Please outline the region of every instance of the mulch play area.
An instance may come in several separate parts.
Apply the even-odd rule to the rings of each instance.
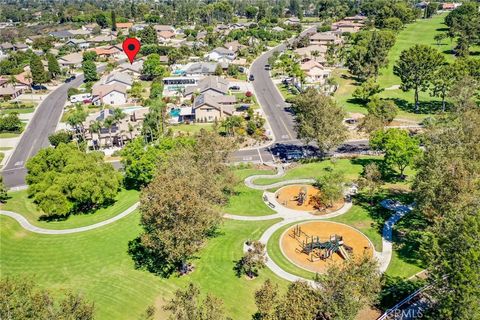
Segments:
[[[332,207],[326,208],[319,208],[314,198],[320,191],[315,187],[311,185],[289,185],[279,189],[276,193],[276,198],[279,203],[284,206],[290,209],[313,212],[322,213],[327,213],[335,211],[341,208],[344,204],[344,200],[337,201]],[[301,199],[303,194],[304,199]]]
[[[313,221],[299,224],[291,227],[285,231],[281,238],[280,243],[283,254],[292,262],[296,265],[307,270],[314,272],[323,273],[331,263],[341,262],[354,256],[360,256],[365,253],[373,256],[373,245],[367,237],[355,229],[347,225],[338,223],[323,221]]]

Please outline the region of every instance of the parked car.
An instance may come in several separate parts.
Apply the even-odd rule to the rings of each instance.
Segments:
[[[249,79],[249,81],[254,81],[254,79],[255,79],[253,74],[250,74]]]
[[[265,65],[265,70],[271,70],[271,66],[268,64]]]
[[[34,90],[47,90],[47,87],[43,85],[33,85],[32,88]]]
[[[73,75],[71,76],[65,80],[65,83],[68,83],[74,80],[75,79],[77,78],[75,77],[77,76]]]
[[[238,91],[240,90],[240,87],[238,85],[234,85],[234,86],[229,87],[229,90]]]

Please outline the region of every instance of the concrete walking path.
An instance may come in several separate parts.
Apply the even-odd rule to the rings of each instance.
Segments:
[[[70,234],[76,233],[83,232],[95,229],[108,225],[119,220],[124,217],[128,215],[137,209],[139,203],[136,203],[121,213],[113,217],[103,221],[87,226],[69,229],[47,229],[35,226],[30,223],[26,218],[19,214],[11,211],[0,210],[0,215],[8,216],[14,219],[25,229],[31,232],[41,234],[57,235]]]
[[[352,206],[352,202],[345,202],[344,206],[338,210],[324,215],[315,215],[309,212],[296,210],[287,208],[280,204],[275,197],[275,193],[264,191],[263,199],[266,204],[278,213],[262,216],[244,216],[225,214],[225,218],[244,221],[261,221],[282,218],[283,220],[270,226],[260,237],[259,241],[266,245],[274,233],[281,228],[291,223],[300,222],[311,220],[323,220],[339,216],[349,211]],[[379,271],[383,273],[387,270],[389,264],[392,258],[393,248],[393,228],[396,222],[400,220],[404,215],[411,211],[411,206],[399,205],[394,208],[389,208],[395,212],[385,223],[382,233],[382,252],[374,251],[374,256],[378,261]],[[244,180],[245,185],[252,189],[261,190],[265,190],[272,189],[286,185],[297,184],[310,184],[316,181],[313,179],[302,179],[288,180],[274,183],[267,185],[255,185],[254,180],[262,178],[272,179],[279,178],[285,175],[285,171],[284,166],[274,166],[278,172],[273,175],[256,175],[248,177]],[[278,276],[288,281],[304,281],[313,286],[318,285],[311,279],[307,279],[290,273],[284,270],[270,258],[267,249],[266,254],[267,259],[266,266]]]

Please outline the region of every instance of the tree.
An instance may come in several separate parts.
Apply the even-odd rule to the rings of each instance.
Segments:
[[[53,49],[53,42],[52,38],[48,37],[41,37],[33,39],[32,48],[37,50],[41,50],[45,53],[47,53],[52,47]]]
[[[149,98],[152,99],[162,98],[163,88],[163,82],[159,81],[153,81],[150,88]]]
[[[82,56],[82,60],[83,62],[88,61],[96,61],[97,59],[97,53],[94,51],[85,51]]]
[[[408,132],[397,128],[393,128],[385,131],[383,130],[377,130],[371,135],[370,146],[374,149],[383,151],[385,153],[384,162],[387,167],[392,170],[396,169],[400,171],[400,177],[404,179],[404,172],[407,167],[412,165],[416,157],[420,154],[419,143],[417,139],[409,136]]]
[[[434,75],[431,81],[431,95],[442,99],[442,111],[445,111],[446,107],[446,98],[454,85],[460,77],[460,70],[454,65],[450,64],[446,64],[441,66],[436,70]]]
[[[84,73],[84,76],[85,82],[93,82],[98,80],[98,76],[95,63],[94,62],[90,60],[87,60],[82,62],[82,69]]]
[[[150,25],[146,27],[140,32],[140,37],[142,42],[142,46],[144,44],[148,45],[151,44],[158,44],[158,40],[156,30]]]
[[[307,144],[312,140],[316,142],[319,149],[323,154],[329,151],[346,139],[346,127],[343,125],[344,113],[343,109],[336,104],[333,99],[320,93],[313,88],[309,88],[303,93],[294,98],[293,103],[293,107],[296,119],[295,129],[299,138],[304,140]]]
[[[40,289],[38,285],[28,279],[22,279],[6,277],[2,277],[0,281],[0,317],[3,319],[45,319],[60,320],[64,319],[81,320],[90,320],[94,319],[94,305],[85,300],[82,296],[69,292],[65,293],[61,296],[57,295],[53,295],[47,290]]]
[[[117,30],[116,23],[116,14],[115,10],[111,10],[111,29],[112,31],[116,31]]]
[[[104,14],[102,13],[100,13],[96,15],[95,20],[98,25],[103,29],[107,27],[108,27],[108,23],[106,18]]]
[[[376,261],[367,255],[363,255],[357,258],[345,260],[340,264],[331,264],[328,268],[325,274],[320,276],[318,283],[321,287],[318,289],[319,301],[319,313],[322,319],[338,319],[353,320],[362,309],[373,304],[376,300],[380,289],[380,275]]]
[[[358,87],[354,90],[353,94],[353,97],[362,100],[363,102],[367,102],[370,101],[370,98],[378,93],[382,92],[383,90],[378,83],[377,84],[374,78],[370,78],[365,81]]]
[[[0,203],[5,203],[8,198],[7,189],[7,188],[4,182],[3,181],[3,176],[0,176]]]
[[[52,146],[56,147],[62,143],[67,144],[71,142],[73,138],[72,133],[69,131],[65,130],[61,130],[52,134],[48,137],[49,141]]]
[[[258,276],[259,269],[265,268],[266,258],[265,245],[258,241],[252,241],[251,247],[237,263],[235,268],[239,277],[242,274],[246,274],[249,278],[253,278]]]
[[[434,39],[438,47],[441,44],[443,40],[447,38],[447,34],[443,33],[437,33],[436,35],[435,33]]]
[[[379,98],[375,96],[367,105],[368,114],[366,115],[361,124],[361,128],[368,132],[371,132],[382,128],[392,122],[398,113],[398,109],[394,103],[390,100],[384,100]]]
[[[166,71],[165,67],[161,64],[160,60],[160,56],[157,54],[150,54],[145,61],[143,65],[141,73],[143,78],[146,80],[151,80],[163,77],[166,73]]]
[[[55,148],[46,148],[41,150],[27,162],[26,166],[28,170],[26,181],[29,187],[28,194],[43,212],[48,216],[64,216],[72,213],[89,212],[114,201],[120,187],[121,175],[117,173],[111,164],[104,163],[102,154],[94,152],[88,154],[77,150],[73,144],[61,144]]]
[[[394,74],[400,77],[402,82],[401,87],[402,91],[414,90],[415,109],[418,113],[419,107],[419,91],[425,91],[433,78],[436,71],[444,62],[445,60],[444,56],[434,48],[426,45],[418,44],[402,52],[399,59],[394,67]]]
[[[200,249],[208,236],[215,230],[221,220],[220,205],[225,204],[227,190],[231,190],[233,181],[231,173],[225,163],[233,147],[232,141],[219,137],[214,133],[208,133],[202,130],[196,142],[194,147],[187,146],[173,150],[165,161],[161,164],[151,183],[142,191],[140,201],[141,223],[145,231],[140,238],[140,243],[131,243],[130,251],[139,266],[144,266],[149,270],[166,276],[176,270],[183,273],[188,271],[187,260]]]
[[[373,77],[375,80],[378,75],[380,68],[384,67],[388,64],[387,56],[390,49],[395,44],[395,37],[392,31],[362,31],[353,35],[351,48],[348,54],[346,64],[351,74],[357,77],[361,82]]]
[[[46,57],[47,57],[48,65],[48,72],[50,73],[50,77],[54,78],[61,73],[61,70],[58,62],[56,58],[51,54],[47,54]]]
[[[366,165],[363,172],[361,177],[359,178],[358,183],[360,190],[366,195],[369,200],[371,205],[373,205],[373,200],[375,195],[383,183],[382,174],[379,167],[376,163],[373,162]]]
[[[467,56],[469,52],[469,46],[480,43],[480,15],[478,2],[470,1],[450,12],[445,19],[445,24],[449,27],[449,31],[454,37],[458,37],[458,42],[456,50],[458,55],[463,56]]]
[[[318,207],[332,207],[336,201],[338,201],[343,198],[343,193],[345,178],[343,173],[340,171],[329,170],[323,175],[315,181],[315,185],[320,191],[313,198],[317,203]]]
[[[280,301],[276,308],[276,320],[290,319],[301,320],[308,320],[315,319],[318,309],[319,300],[318,295],[312,287],[305,282],[296,281],[290,284],[286,294]]]
[[[32,54],[30,60],[30,70],[32,77],[32,82],[36,84],[40,84],[45,83],[49,81],[49,77],[47,72],[45,70],[42,62],[40,59],[40,57],[35,54]]]
[[[0,115],[0,132],[18,132],[18,133],[22,131],[23,125],[21,120],[19,117],[17,112],[12,112],[4,115]]]
[[[271,280],[267,279],[263,284],[262,287],[255,292],[255,303],[257,307],[257,312],[254,317],[255,319],[262,320],[269,320],[274,319],[275,307],[278,302],[278,284],[273,284]]]
[[[208,294],[203,301],[200,297],[200,290],[191,282],[185,290],[178,290],[174,293],[174,297],[163,307],[164,310],[170,312],[171,314],[168,319],[173,320],[226,320],[226,318],[223,307],[223,301],[220,299]]]

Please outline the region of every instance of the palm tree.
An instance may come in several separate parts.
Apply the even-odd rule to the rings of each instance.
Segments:
[[[101,121],[95,120],[96,121],[91,121],[89,125],[89,130],[92,135],[92,143],[93,141],[93,133],[97,133],[98,137],[98,141],[99,147],[101,144],[101,137],[100,133],[102,126],[102,125]]]
[[[113,126],[116,122],[113,116],[108,116],[104,121],[104,127],[108,128],[109,134],[109,144],[113,146],[112,135],[112,134],[111,130]]]

